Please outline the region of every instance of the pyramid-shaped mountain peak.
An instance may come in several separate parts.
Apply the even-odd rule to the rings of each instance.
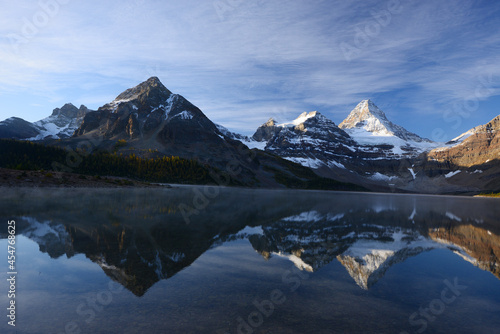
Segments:
[[[387,137],[392,136],[405,140],[409,140],[417,142],[421,142],[423,139],[416,134],[412,133],[400,126],[389,121],[384,112],[374,104],[371,100],[367,99],[362,101],[353,109],[349,115],[343,122],[339,124],[339,128],[346,130],[351,136],[358,137],[360,136],[365,137],[367,136],[373,138],[373,136]],[[426,138],[425,141],[430,142]]]
[[[126,90],[116,97],[115,101],[118,102],[129,101],[138,99],[139,101],[143,102],[148,99],[151,99],[159,101],[164,101],[169,98],[172,93],[165,87],[157,77],[152,77],[147,80],[132,88]]]
[[[344,129],[348,129],[358,127],[363,124],[370,121],[379,121],[376,123],[381,123],[386,127],[390,125],[388,120],[384,112],[374,104],[371,100],[367,99],[362,101],[353,109],[349,115],[339,126],[340,128]]]

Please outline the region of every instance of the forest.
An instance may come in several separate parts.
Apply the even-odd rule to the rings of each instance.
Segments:
[[[145,158],[139,157],[134,154],[126,156],[120,154],[101,151],[95,152],[90,154],[78,151],[68,151],[58,147],[48,146],[28,141],[6,140],[0,140],[0,168],[5,168],[21,170],[35,170],[58,171],[89,175],[125,177],[140,180],[152,182],[203,184],[209,183],[211,179],[209,175],[213,168],[199,163],[195,160],[184,159],[179,157],[171,157],[165,156],[153,158]]]

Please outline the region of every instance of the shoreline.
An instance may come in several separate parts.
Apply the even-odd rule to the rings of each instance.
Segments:
[[[60,189],[65,188],[116,189],[121,188],[138,189],[143,188],[166,189],[196,186],[201,187],[214,185],[192,184],[182,184],[150,182],[139,181],[123,177],[109,176],[91,176],[82,174],[48,171],[29,171],[0,168],[0,188],[15,188],[24,189],[49,188]],[[352,191],[352,193],[379,195],[393,195],[397,194],[401,195],[418,196],[435,196],[477,198],[500,198],[500,195],[477,194],[479,195],[449,194],[413,193],[405,193]],[[345,191],[310,189],[276,188],[229,187],[226,188],[231,188],[261,190],[292,191],[323,191],[341,193],[351,193],[351,191]]]
[[[62,172],[46,171],[29,171],[0,168],[0,188],[171,188],[171,185],[162,185],[139,181],[121,177],[107,176],[92,176],[80,174]]]

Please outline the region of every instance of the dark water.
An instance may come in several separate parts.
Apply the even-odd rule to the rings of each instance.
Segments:
[[[7,325],[8,283],[4,278],[0,284],[0,333],[345,333],[498,333],[500,326],[500,201],[495,199],[316,192],[270,191],[192,188],[159,190],[77,190],[3,191],[0,204],[0,217],[3,221],[0,244],[2,278],[7,277],[7,220],[16,220],[16,328]]]

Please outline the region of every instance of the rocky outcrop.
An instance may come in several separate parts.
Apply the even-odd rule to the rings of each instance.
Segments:
[[[69,118],[78,118],[83,117],[90,111],[86,106],[82,105],[78,108],[73,105],[74,104],[68,103],[63,106],[64,107],[54,109],[52,115],[50,115],[54,117],[63,116]]]
[[[500,159],[500,115],[488,123],[472,129],[448,143],[446,147],[435,149],[428,153],[429,160],[452,164],[458,167],[469,167],[483,164]]]
[[[276,126],[276,121],[272,118],[258,128],[255,133],[252,137],[255,140],[260,142],[264,141],[268,142],[270,140],[278,133],[282,130],[282,127],[280,127]]]

